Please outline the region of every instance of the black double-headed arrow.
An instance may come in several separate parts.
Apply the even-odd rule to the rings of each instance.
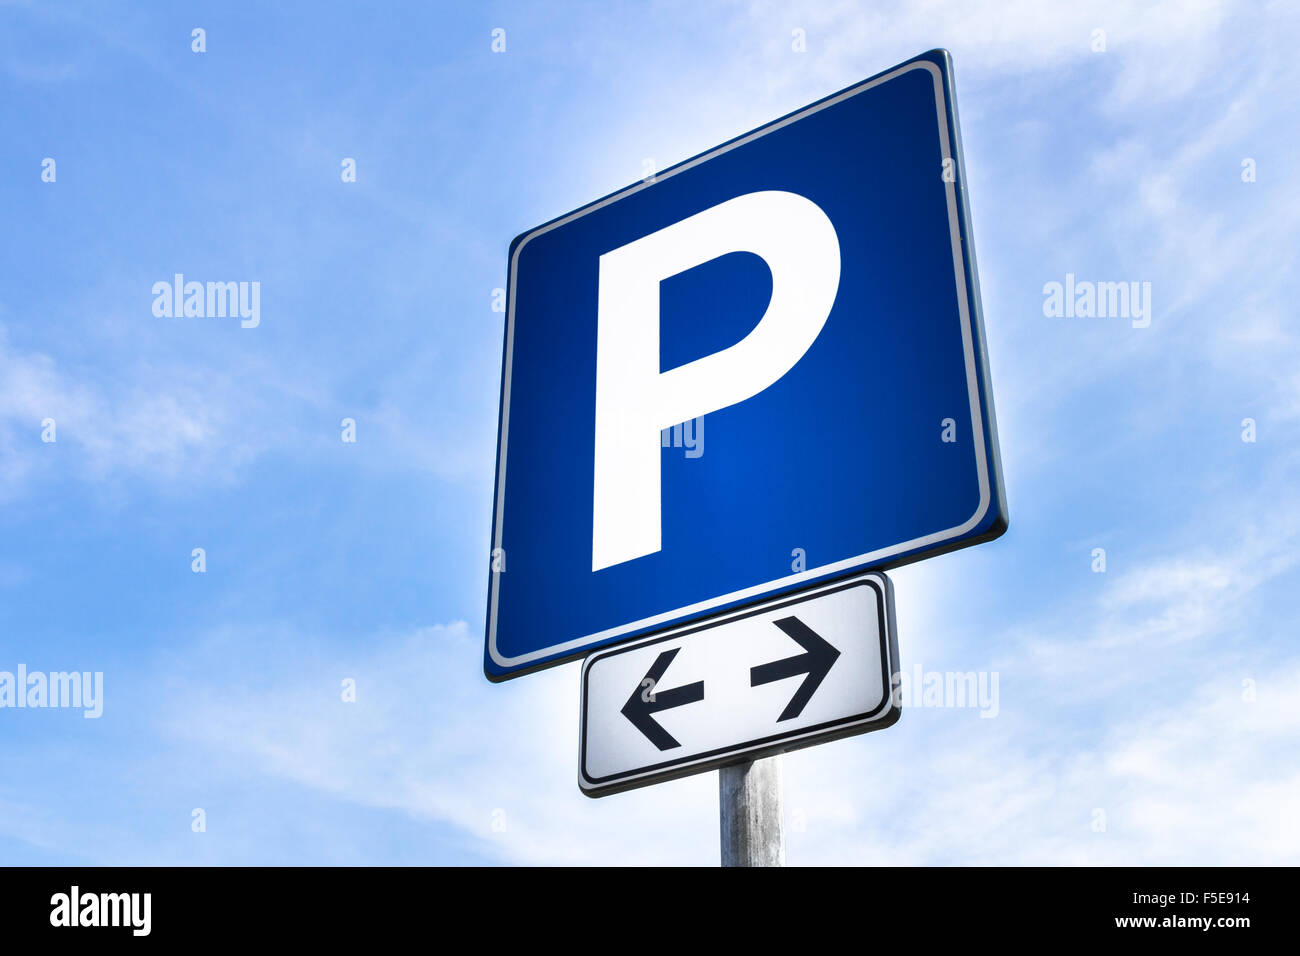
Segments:
[[[805,653],[751,668],[751,686],[757,686],[803,674],[807,675],[797,691],[778,718],[778,722],[798,717],[829,672],[840,654],[839,650],[826,641],[796,617],[792,616],[772,622],[805,649]]]
[[[702,681],[665,691],[657,691],[657,684],[681,648],[674,649],[660,653],[643,679],[622,708],[621,713],[644,735],[662,751],[681,746],[679,742],[650,716],[657,712],[704,700],[704,685]]]
[[[796,617],[792,616],[772,622],[803,648],[805,653],[751,668],[751,686],[757,686],[801,675],[806,675],[800,686],[778,718],[779,723],[799,716],[840,655],[840,651],[826,641]],[[621,709],[621,713],[646,737],[662,751],[678,747],[680,743],[652,718],[651,714],[704,700],[704,683],[700,681],[665,691],[657,691],[657,685],[681,648],[675,648],[660,653],[642,680]]]

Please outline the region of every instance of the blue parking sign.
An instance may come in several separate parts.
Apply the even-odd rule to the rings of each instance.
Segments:
[[[488,679],[503,680],[650,632],[868,569],[886,568],[997,537],[1007,525],[949,56],[934,50],[515,238],[510,253],[485,658]]]

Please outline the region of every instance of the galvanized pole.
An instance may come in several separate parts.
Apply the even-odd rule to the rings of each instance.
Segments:
[[[721,864],[725,867],[785,866],[785,856],[780,755],[724,767],[719,772]]]

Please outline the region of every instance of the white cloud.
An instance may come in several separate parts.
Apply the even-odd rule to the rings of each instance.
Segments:
[[[789,834],[792,862],[912,864],[1295,864],[1300,858],[1300,773],[1292,744],[1300,730],[1300,659],[1286,646],[1274,649],[1260,632],[1295,627],[1295,617],[1279,616],[1262,594],[1293,579],[1293,522],[1283,521],[1228,550],[1196,557],[1160,558],[1109,578],[1090,600],[1064,595],[1035,621],[1015,622],[986,635],[990,668],[1000,674],[1000,714],[988,721],[969,709],[909,709],[895,729],[787,757],[787,808],[797,810],[807,829]],[[923,658],[926,668],[967,670],[977,649],[966,646]],[[1105,830],[1094,831],[1095,810],[1104,813]]]
[[[0,333],[0,447],[5,448],[2,495],[15,497],[28,490],[29,480],[69,471],[92,483],[129,476],[157,483],[200,477],[224,481],[253,455],[247,432],[238,427],[229,383],[207,379],[205,388],[195,385],[191,376],[178,369],[141,369],[132,380],[100,380],[101,369],[80,379],[44,354],[13,349]],[[43,420],[53,419],[55,443],[42,442]]]
[[[276,651],[259,665],[257,685],[211,678],[224,660],[247,660],[244,636],[218,635],[199,656],[167,664],[168,672],[182,672],[164,722],[169,736],[204,749],[217,769],[239,766],[333,795],[343,801],[453,824],[474,840],[479,852],[508,861],[531,863],[716,863],[716,783],[710,778],[681,781],[647,792],[596,802],[580,794],[576,783],[578,670],[570,665],[497,687],[480,676],[481,641],[461,623],[422,629],[411,635],[362,641],[356,654],[326,656],[309,650],[314,642],[288,633],[256,643]],[[356,679],[357,702],[341,701],[341,680]]]
[[[786,801],[791,863],[1155,863],[1296,862],[1300,842],[1287,814],[1300,807],[1300,770],[1288,755],[1300,725],[1300,659],[1243,658],[1223,640],[1223,622],[1286,568],[1265,546],[1250,546],[1214,561],[1164,560],[1135,570],[1084,608],[1050,615],[1038,631],[1010,642],[991,636],[1001,677],[1001,713],[990,721],[971,710],[913,709],[890,731],[786,756]],[[716,776],[710,774],[592,802],[575,787],[577,667],[562,667],[497,687],[477,677],[480,637],[460,623],[358,643],[358,652],[323,654],[315,643],[287,633],[252,641],[276,652],[259,666],[256,685],[212,676],[220,660],[248,660],[247,636],[218,636],[201,654],[167,670],[182,674],[166,724],[169,733],[204,750],[212,767],[243,766],[353,803],[449,823],[474,839],[480,851],[516,863],[712,863],[716,861]],[[942,667],[959,652],[969,670],[971,649],[935,642],[909,639],[905,657],[928,645],[927,667]],[[339,681],[357,679],[358,703],[340,702]],[[1242,680],[1257,684],[1256,700],[1243,699]],[[1105,811],[1106,831],[1092,830],[1096,808]],[[496,811],[504,812],[505,832],[492,830]]]
[[[30,493],[42,482],[69,477],[103,489],[129,479],[175,493],[239,482],[256,458],[272,453],[303,459],[338,444],[343,415],[358,419],[358,444],[368,452],[352,458],[359,466],[384,471],[419,471],[457,482],[489,475],[494,448],[495,403],[480,400],[489,390],[466,386],[472,370],[457,371],[431,386],[396,380],[392,387],[406,399],[337,397],[338,385],[323,386],[300,368],[265,362],[256,353],[215,366],[178,354],[163,362],[136,358],[75,365],[59,362],[49,355],[12,346],[0,326],[0,499],[13,500]],[[54,419],[56,442],[42,442],[42,421]],[[437,397],[412,407],[410,396],[433,389]],[[414,361],[402,367],[405,378],[426,377]]]
[[[1045,716],[1039,710],[1016,719],[985,721],[963,712],[917,712],[903,717],[921,726],[913,733],[888,732],[786,758],[787,809],[800,809],[807,831],[790,833],[791,861],[869,864],[1099,865],[1294,864],[1300,859],[1300,832],[1294,820],[1300,805],[1300,771],[1289,757],[1300,723],[1294,690],[1300,683],[1300,661],[1260,682],[1257,701],[1244,702],[1238,680],[1223,674],[1198,683],[1187,699],[1171,705],[1143,707],[1139,698],[1123,716],[1082,729],[1061,727],[1047,714],[1057,738],[1045,745],[1032,726]]]
[[[1194,67],[1217,54],[1216,36],[1226,16],[1225,4],[1214,0],[1186,3],[1168,1],[1135,6],[1121,2],[1053,4],[1024,0],[999,0],[956,4],[940,0],[866,5],[849,1],[806,0],[796,3],[761,0],[748,6],[748,27],[772,56],[807,58],[812,75],[832,83],[856,71],[860,78],[935,46],[951,49],[960,67],[1021,75],[1036,70],[1057,70],[1091,58],[1118,57],[1125,61],[1118,101],[1129,102],[1136,98],[1181,94],[1199,73]],[[797,26],[806,30],[808,53],[794,54],[790,45],[790,31]],[[1105,30],[1106,53],[1092,52],[1093,30]],[[767,76],[780,76],[779,71],[767,70]]]

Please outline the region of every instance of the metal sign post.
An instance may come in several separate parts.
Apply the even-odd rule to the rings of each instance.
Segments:
[[[778,756],[722,767],[719,771],[721,865],[728,867],[785,866],[781,765]]]

